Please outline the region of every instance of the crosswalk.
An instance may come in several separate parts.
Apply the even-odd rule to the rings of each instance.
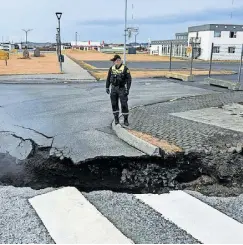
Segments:
[[[129,233],[124,234],[123,230],[115,225],[112,219],[110,220],[95,207],[83,194],[73,187],[65,187],[42,195],[36,196],[30,199],[29,202],[34,209],[54,241],[58,244],[124,244],[130,244],[137,243],[133,237],[129,237]],[[133,197],[142,205],[147,206],[152,209],[160,216],[172,223],[180,229],[194,238],[191,243],[224,244],[243,244],[243,224],[224,214],[194,197],[182,191],[172,191],[171,193],[158,195],[152,194],[138,194]],[[119,202],[113,202],[115,214]],[[150,222],[148,214],[148,227]],[[150,243],[157,243],[151,240]]]

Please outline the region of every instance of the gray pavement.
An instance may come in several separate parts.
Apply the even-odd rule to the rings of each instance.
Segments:
[[[112,156],[121,155],[132,156],[141,155],[141,153],[131,148],[125,143],[118,139],[111,129],[111,124],[113,117],[111,110],[110,100],[109,96],[105,93],[104,83],[89,83],[81,85],[16,85],[12,86],[6,85],[1,85],[0,100],[1,111],[0,124],[0,131],[10,131],[26,138],[30,137],[43,145],[50,145],[50,140],[45,143],[44,137],[37,134],[30,130],[25,130],[14,125],[21,126],[32,129],[54,138],[53,146],[59,149],[68,148],[70,157],[75,161],[79,161],[97,156]],[[133,82],[130,98],[129,107],[152,103],[179,97],[200,94],[211,93],[211,91],[194,87],[180,85],[173,83],[169,83],[165,80],[138,80]],[[110,145],[114,146],[111,149]]]
[[[64,60],[65,58],[63,65],[63,72],[67,75],[71,75],[69,76],[73,77],[77,76],[76,77],[82,80],[94,80],[94,77],[93,77],[89,74],[87,70],[83,69],[80,65],[77,64],[68,57],[65,54]]]
[[[138,156],[142,154],[117,138],[111,129],[112,116],[109,96],[105,94],[105,83],[93,83],[57,85],[14,85],[0,84],[0,91],[0,152],[10,152],[14,157],[25,153],[29,148],[29,144],[25,145],[19,150],[14,151],[15,145],[19,145],[19,137],[14,141],[12,133],[25,139],[30,138],[40,145],[48,146],[52,145],[57,148],[66,150],[66,155],[72,158],[75,162],[98,156],[115,155]],[[134,195],[98,191],[84,194],[91,203],[126,235],[132,238],[137,243],[193,243],[197,242],[192,236],[164,218],[150,208],[134,199]],[[27,201],[28,198],[44,193],[53,189],[34,191],[28,188],[20,188],[0,186],[0,243],[54,243],[47,231]],[[212,91],[204,84],[204,89],[161,80],[147,79],[149,80],[135,80],[132,85],[129,107],[139,106],[182,97],[212,94],[217,95],[218,91]],[[219,198],[210,198],[196,194],[204,201],[233,217],[241,214],[240,206],[242,202],[242,196],[235,198],[233,206],[228,204],[231,199]],[[144,125],[148,118],[144,117]]]
[[[187,150],[200,148],[204,150],[209,147],[212,148],[224,148],[225,144],[231,143],[229,144],[236,146],[243,136],[242,132],[237,132],[237,137],[231,138],[236,132],[237,126],[231,125],[233,127],[223,128],[211,123],[205,123],[206,119],[203,121],[203,110],[200,114],[200,109],[211,107],[219,107],[236,102],[242,102],[242,92],[231,92],[229,93],[219,93],[203,95],[184,99],[179,99],[175,101],[162,103],[140,107],[133,110],[132,109],[130,118],[131,122],[131,129],[144,132],[152,135],[160,139],[168,140],[169,142],[177,145],[183,149]],[[187,116],[185,120],[181,115],[184,115],[186,111],[193,111],[190,113],[196,113],[195,110],[199,110],[197,113],[199,120],[193,120],[192,116]],[[225,141],[220,140],[221,145],[217,144],[217,139],[222,133],[225,137]],[[222,114],[221,120],[224,121],[225,119]],[[235,131],[229,129],[230,128],[235,128]],[[232,119],[232,124],[234,120]]]
[[[223,80],[238,81],[239,63],[235,62],[220,62],[214,61],[212,64],[212,70],[223,71],[221,70],[231,71],[235,73],[230,75],[224,74],[211,74],[211,77],[217,79]],[[161,62],[157,61],[153,62],[134,62],[132,61],[127,63],[128,67],[131,69],[158,70],[168,70],[170,66],[169,62]],[[190,60],[186,60],[184,61],[173,61],[171,66],[172,70],[190,70],[191,64]],[[97,67],[97,69],[107,69],[111,66],[111,62],[107,61],[85,61],[89,64],[95,67]],[[194,61],[193,64],[193,68],[196,69],[209,71],[210,66],[208,61]],[[196,76],[194,81],[202,81],[202,79],[209,77],[207,76]],[[241,80],[242,82],[242,77]]]
[[[138,69],[169,69],[169,62],[158,62],[160,61],[152,62],[135,62],[131,61],[127,63],[129,67],[129,68]],[[212,69],[219,70],[230,70],[238,72],[240,63],[234,62],[236,63],[224,62],[218,62],[214,61],[212,65]],[[187,61],[173,61],[172,64],[172,69],[182,69],[187,68],[188,70],[191,65],[190,60],[185,60]],[[84,61],[87,63],[98,68],[107,68],[107,69],[111,66],[111,62],[109,61]],[[203,61],[197,61],[193,62],[193,68],[201,69],[205,70],[209,70],[209,62]]]

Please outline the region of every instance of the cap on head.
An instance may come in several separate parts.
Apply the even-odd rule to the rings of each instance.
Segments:
[[[114,55],[114,57],[110,60],[114,62],[115,61],[118,59],[120,59],[122,58],[118,55]]]

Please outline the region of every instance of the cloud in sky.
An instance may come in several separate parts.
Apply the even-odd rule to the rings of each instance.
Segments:
[[[19,41],[24,40],[24,35],[23,28],[30,28],[34,30],[29,34],[29,40],[42,42],[47,41],[55,41],[55,36],[57,24],[55,13],[57,11],[63,11],[62,24],[62,41],[70,41],[74,39],[76,30],[79,34],[79,40],[88,40],[123,41],[124,19],[124,0],[120,1],[112,0],[43,0],[39,1],[27,0],[12,0],[1,3],[0,27],[0,40],[10,40]],[[138,37],[138,41],[147,41],[148,38],[155,39],[162,39],[173,38],[175,32],[180,32],[187,31],[188,26],[212,23],[239,24],[243,24],[243,18],[242,14],[243,8],[243,0],[235,0],[232,9],[232,0],[219,0],[215,1],[209,0],[172,0],[168,1],[160,0],[128,0],[128,23],[138,25],[140,29],[140,33]],[[134,20],[132,20],[132,4],[135,6],[133,10]],[[233,16],[232,21],[229,17],[232,10]]]
[[[136,19],[135,23],[139,25],[171,25],[190,22],[192,22],[190,23],[202,21],[207,22],[212,20],[223,21],[227,21],[225,17],[230,16],[230,12],[228,9],[222,8],[224,9],[206,9],[199,12],[190,13],[190,14],[187,13],[173,14],[161,16],[144,17],[138,18]],[[123,25],[125,20],[121,19],[115,18],[113,19],[101,19],[103,20],[98,19],[88,20],[80,22],[80,24],[84,25],[99,26],[108,26]],[[243,9],[243,7],[236,9],[234,9],[234,19],[240,19],[243,21],[242,13]]]

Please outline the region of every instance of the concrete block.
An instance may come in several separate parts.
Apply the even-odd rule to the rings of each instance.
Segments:
[[[239,91],[239,90],[243,90],[243,87],[241,83],[232,81],[230,80],[223,80],[215,78],[205,78],[206,83],[207,82],[211,85],[218,86],[222,87],[227,88],[230,90]]]
[[[194,75],[184,74],[172,72],[167,72],[165,75],[165,77],[175,79],[177,79],[188,82],[193,82],[194,80]]]

